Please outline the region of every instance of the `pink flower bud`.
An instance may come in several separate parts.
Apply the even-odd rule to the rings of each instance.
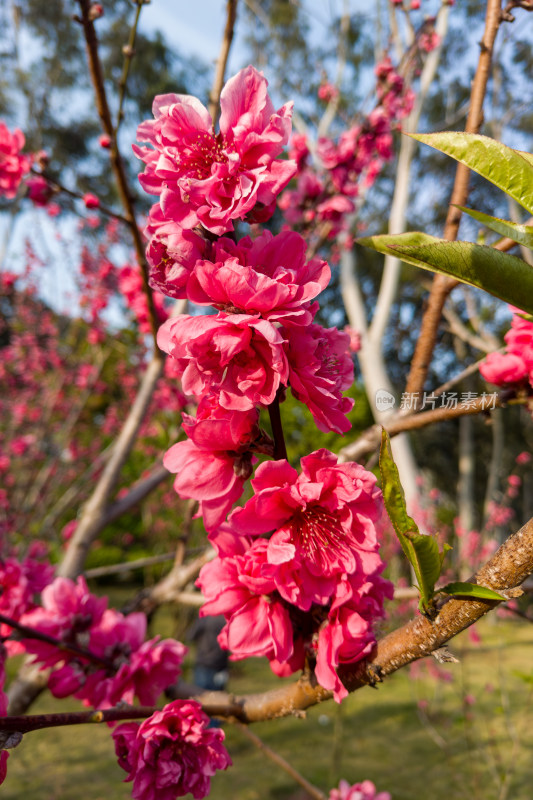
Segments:
[[[107,149],[111,147],[111,138],[107,133],[106,135],[105,133],[100,135],[99,139],[99,143],[102,148]]]
[[[97,209],[100,205],[100,201],[98,197],[91,193],[85,193],[82,198],[87,209]]]
[[[42,149],[36,153],[34,157],[36,162],[41,169],[46,169],[49,163],[49,155],[46,150]]]
[[[88,13],[88,17],[90,21],[94,21],[104,15],[104,10],[103,6],[99,3],[93,3],[90,7]]]

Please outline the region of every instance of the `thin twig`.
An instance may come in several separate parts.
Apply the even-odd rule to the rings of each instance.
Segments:
[[[132,192],[129,186],[125,166],[119,150],[104,83],[103,72],[98,49],[98,42],[94,25],[90,17],[91,0],[79,0],[81,11],[81,20],[85,37],[90,77],[94,88],[97,109],[104,133],[110,137],[111,143],[110,154],[111,166],[115,179],[118,191],[125,213],[125,218],[132,234],[137,260],[140,269],[143,285],[143,289],[147,300],[149,321],[154,342],[154,358],[163,361],[163,355],[157,346],[157,337],[158,323],[152,291],[148,283],[149,273],[142,234],[137,223]]]
[[[83,200],[84,196],[82,193],[70,189],[65,186],[47,172],[42,170],[38,170],[32,167],[31,172],[36,175],[41,176],[55,189],[75,199]],[[100,204],[99,203],[97,210],[105,215],[118,220],[129,226],[130,226],[129,220],[124,216]]]
[[[316,800],[326,800],[326,795],[319,789],[308,781],[288,762],[279,754],[267,745],[243,723],[236,721],[234,723],[254,745],[272,761],[289,775],[295,781],[304,788],[307,793]]]
[[[220,96],[224,82],[226,68],[233,37],[237,11],[237,4],[238,0],[227,0],[226,11],[226,24],[218,60],[213,84],[209,99],[208,109],[214,126],[218,115],[218,111]]]
[[[126,89],[132,60],[135,54],[134,49],[138,25],[143,4],[143,0],[136,0],[137,7],[134,20],[130,32],[127,45],[123,49],[124,57],[125,55],[122,73],[119,83],[119,101],[116,124],[114,134],[116,139],[120,125],[124,116],[123,111],[123,106],[126,94]]]

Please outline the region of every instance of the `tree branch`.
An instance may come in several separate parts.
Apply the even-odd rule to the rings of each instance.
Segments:
[[[504,394],[491,393],[479,396],[475,400],[458,403],[456,407],[434,409],[424,412],[397,414],[394,418],[389,418],[383,426],[392,438],[403,432],[419,429],[434,423],[455,419],[463,416],[484,413],[490,410],[503,407],[509,403],[510,398]],[[358,460],[364,455],[378,448],[381,435],[381,425],[374,425],[369,428],[353,443],[342,448],[339,452],[340,461]],[[516,403],[527,403],[528,397],[512,399]],[[478,368],[480,364],[472,365]]]
[[[158,709],[154,707],[131,707],[127,708],[109,708],[102,710],[79,712],[71,712],[18,716],[9,716],[0,718],[0,732],[11,732],[26,733],[47,728],[90,723],[114,722],[118,721],[143,718],[147,718],[153,715]]]
[[[422,323],[406,386],[406,392],[412,394],[422,391],[427,375],[436,341],[438,329],[444,304],[451,290],[457,285],[457,281],[446,276],[437,275],[434,279]],[[483,120],[483,107],[495,39],[501,23],[501,0],[487,0],[487,5],[484,34],[480,44],[481,48],[476,71],[472,86],[470,105],[465,128],[466,133],[478,133]],[[463,163],[458,163],[455,180],[443,236],[449,241],[454,241],[457,237],[461,214],[456,205],[465,206],[467,198],[470,170]]]
[[[214,125],[218,116],[218,112],[220,96],[224,83],[225,73],[230,50],[233,38],[237,12],[237,4],[238,0],[227,0],[226,11],[226,24],[218,60],[213,84],[209,99],[208,109]]]
[[[155,387],[163,369],[163,363],[157,356],[149,364],[143,376],[140,387],[130,412],[122,428],[100,478],[84,509],[75,532],[69,543],[64,557],[58,569],[59,576],[74,578],[82,572],[86,556],[90,546],[101,529],[101,521],[112,493],[116,486],[120,472],[133,446],[138,431],[152,398]]]
[[[437,618],[432,622],[420,615],[386,636],[378,642],[370,659],[342,668],[341,676],[350,693],[366,685],[373,685],[409,663],[429,655],[498,605],[496,601],[449,598],[441,605]],[[219,716],[233,716],[245,723],[249,723],[293,715],[299,715],[308,708],[332,697],[332,693],[319,686],[311,676],[303,675],[297,682],[257,695],[237,696],[216,692],[203,693],[195,698],[201,702],[205,712]],[[516,596],[516,589],[533,571],[533,518],[505,542],[488,562],[476,574],[472,580],[480,585],[490,588],[504,595]]]
[[[111,138],[110,160],[118,191],[125,213],[125,217],[133,238],[137,261],[140,268],[144,291],[147,299],[149,320],[154,343],[154,358],[163,361],[163,355],[157,346],[157,336],[158,324],[152,292],[148,282],[149,272],[145,254],[145,249],[142,235],[136,220],[133,197],[128,183],[125,166],[118,148],[114,127],[109,107],[104,83],[102,67],[98,51],[98,42],[94,25],[90,18],[91,0],[79,0],[81,11],[81,20],[85,37],[89,71],[95,94],[97,110],[100,118],[103,130]]]

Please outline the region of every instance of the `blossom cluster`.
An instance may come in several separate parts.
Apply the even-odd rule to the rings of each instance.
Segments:
[[[506,334],[504,338],[506,343],[505,352],[497,352],[489,354],[485,360],[480,366],[480,372],[487,381],[499,386],[528,386],[533,387],[533,320],[518,309],[511,307],[513,314],[510,330]]]
[[[36,607],[38,596],[51,581],[53,577],[53,567],[45,561],[46,549],[38,542],[34,542],[30,547],[26,556],[21,559],[13,555],[4,556],[0,561],[0,613],[16,621]],[[21,652],[21,643],[11,640],[5,640],[4,646],[8,656]],[[0,626],[0,633],[1,637],[7,637],[12,630],[3,622]]]
[[[12,615],[13,625],[4,624],[0,646],[0,715],[7,714],[7,697],[3,691],[5,676],[4,662],[13,640],[9,638],[13,627],[18,627],[18,645],[43,669],[51,669],[47,685],[55,697],[62,698],[72,695],[82,700],[85,705],[100,709],[133,704],[135,697],[144,706],[154,705],[160,694],[178,678],[186,647],[174,640],[159,641],[159,637],[146,641],[146,616],[139,612],[126,616],[107,607],[107,600],[91,594],[84,579],[80,577],[76,582],[61,577],[50,582],[51,574],[35,558],[35,553],[19,563],[14,557],[3,561],[1,611]],[[197,702],[178,700],[157,711],[141,723],[131,722],[119,725],[112,732],[119,763],[129,774],[127,780],[133,780],[133,799],[138,800],[173,800],[190,792],[196,798],[203,798],[209,793],[210,779],[217,769],[227,769],[231,760],[223,744],[224,731],[209,729],[209,719]],[[5,780],[8,751],[0,750],[0,785]],[[42,605],[37,605],[33,593],[42,589]]]
[[[217,770],[227,768],[232,762],[223,744],[224,732],[220,729],[208,728],[209,719],[196,701],[175,700],[141,723],[132,722],[118,725],[112,733],[119,765],[128,773],[127,781],[133,781],[132,797],[136,800],[173,800],[190,792],[195,799],[206,797],[210,790],[210,780]]]
[[[273,423],[273,439],[260,428],[260,412],[283,401],[287,390],[308,407],[319,429],[343,434],[351,427],[347,417],[353,402],[343,394],[353,382],[350,335],[317,324],[318,297],[330,280],[330,266],[319,257],[308,257],[304,237],[287,229],[276,235],[266,231],[239,238],[239,225],[267,221],[274,212],[278,195],[298,172],[301,159],[282,158],[291,133],[291,103],[275,110],[263,75],[250,66],[230,80],[221,94],[220,132],[215,133],[207,110],[193,97],[166,94],[154,101],[154,119],[141,124],[136,152],[146,165],[140,183],[158,198],[146,225],[151,287],[172,298],[185,298],[212,313],[167,318],[162,299],[155,301],[161,324],[157,343],[169,356],[166,369],[182,382],[175,405],[183,407],[186,394],[197,404],[197,415],[181,415],[187,439],[176,444],[165,455],[165,466],[176,475],[174,487],[182,497],[195,499],[218,557],[204,567],[198,582],[206,598],[203,614],[223,614],[227,621],[219,639],[235,659],[265,655],[277,675],[289,674],[310,664],[320,683],[340,701],[347,693],[342,667],[367,656],[375,644],[374,623],[381,615],[391,586],[383,579],[377,526],[381,513],[381,496],[374,476],[355,463],[340,464],[330,451],[318,450],[302,459],[300,473],[283,458],[260,464],[251,483],[254,494],[244,506],[232,509],[253,474],[258,454],[273,456],[280,452],[280,434]],[[177,680],[186,648],[177,641],[146,640],[146,617],[138,612],[125,616],[91,593],[82,577],[75,581],[43,575],[33,581],[19,569],[17,584],[28,583],[27,597],[17,600],[14,590],[3,598],[23,634],[19,644],[42,669],[50,669],[49,688],[56,697],[74,696],[88,706],[103,709],[136,700],[152,706],[162,691]],[[229,766],[221,731],[208,729],[208,719],[197,703],[177,700],[141,723],[125,723],[113,731],[119,760],[133,784],[133,798],[206,796],[213,771]],[[138,271],[128,265],[119,272],[107,252],[114,233],[109,225],[108,239],[95,254],[82,251],[83,305],[93,324],[91,345],[101,344],[97,326],[112,293],[119,288],[137,317],[141,333],[148,328],[148,315]],[[342,156],[323,149],[337,192],[354,197],[348,140]],[[97,365],[86,363],[72,382],[86,392],[99,383]],[[381,104],[392,114],[398,87],[384,72]],[[38,175],[29,187],[35,203],[48,202],[50,186]],[[26,433],[10,441],[11,453],[30,452],[36,441]],[[98,208],[98,198],[85,195],[86,208]],[[114,420],[105,418],[101,430],[111,434]]]
[[[363,121],[353,125],[341,134],[337,142],[326,136],[319,137],[316,147],[312,148],[304,134],[293,135],[290,154],[298,164],[298,177],[296,187],[285,191],[280,198],[279,205],[288,223],[304,231],[317,225],[327,231],[328,238],[335,239],[341,231],[347,231],[347,216],[356,211],[356,198],[374,183],[385,162],[392,158],[393,131],[399,127],[402,119],[410,113],[414,100],[414,94],[394,68],[388,56],[376,66],[376,85],[377,105]]]
[[[222,91],[220,100],[221,112],[219,133],[215,135],[209,112],[195,97],[169,94],[156,97],[153,105],[154,119],[142,123],[138,130],[138,139],[149,143],[151,147],[134,146],[134,152],[146,163],[146,171],[139,177],[145,191],[160,196],[160,207],[165,218],[189,231],[199,224],[210,233],[220,235],[233,230],[233,221],[239,219],[257,222],[266,221],[274,212],[276,196],[293,176],[295,164],[277,159],[290,135],[292,104],[288,103],[276,112],[267,92],[267,83],[263,76],[252,67],[248,67],[229,80]]]
[[[182,644],[174,640],[159,641],[159,637],[145,641],[147,622],[144,613],[133,613],[126,616],[115,610],[107,608],[107,600],[91,594],[84,579],[80,576],[76,582],[63,578],[57,578],[42,590],[42,604],[20,616],[19,623],[61,643],[61,647],[35,638],[23,639],[24,648],[42,668],[53,668],[49,678],[48,685],[53,695],[60,698],[72,695],[82,700],[85,705],[101,709],[114,706],[120,702],[132,703],[135,697],[144,705],[152,705],[165,688],[177,680],[186,649]]]
[[[305,240],[297,232],[263,233],[238,239],[228,235],[238,221],[262,221],[273,213],[276,196],[298,169],[296,161],[278,159],[290,135],[290,103],[276,112],[268,97],[266,79],[250,66],[231,79],[222,91],[220,133],[215,134],[206,110],[193,98],[169,94],[154,100],[154,120],[141,124],[138,137],[151,145],[134,150],[147,166],[140,183],[160,199],[150,213],[147,229],[151,284],[164,294],[214,308],[215,314],[169,318],[159,329],[158,343],[176,365],[184,393],[198,399],[197,417],[182,415],[186,438],[169,449],[163,463],[176,477],[174,487],[182,497],[195,499],[218,557],[203,568],[198,583],[207,599],[201,614],[223,614],[228,622],[218,638],[234,659],[266,655],[275,673],[289,674],[312,662],[319,682],[339,700],[348,692],[342,681],[342,666],[367,656],[375,643],[373,622],[382,615],[384,598],[390,594],[389,583],[383,580],[376,523],[381,515],[381,497],[374,476],[356,464],[339,465],[335,456],[323,449],[302,458],[300,474],[283,459],[260,464],[251,483],[255,493],[244,507],[231,510],[253,473],[257,453],[274,455],[273,441],[259,428],[259,412],[283,400],[287,388],[308,407],[321,431],[347,432],[352,401],[342,394],[354,381],[349,334],[316,324],[317,297],[330,281],[329,265],[316,256],[307,261]],[[350,168],[331,152],[333,174],[343,192],[351,181]],[[385,69],[383,103],[393,114],[394,95],[401,90]],[[354,145],[343,142],[346,158],[354,159]]]
[[[23,133],[18,128],[12,132],[8,129],[4,122],[0,121],[0,194],[8,198],[14,198],[22,181],[24,175],[28,173],[31,165],[31,158],[21,152],[25,143],[25,138]]]
[[[373,624],[383,613],[383,600],[391,595],[391,584],[380,576],[384,565],[379,555],[379,543],[376,525],[381,515],[381,496],[374,476],[356,463],[338,464],[335,456],[326,450],[320,450],[302,458],[300,474],[284,460],[264,463],[258,467],[252,483],[255,495],[241,508],[237,508],[230,514],[227,524],[209,536],[219,556],[202,568],[198,583],[206,599],[201,615],[223,614],[228,621],[220,636],[221,643],[232,652],[232,659],[266,655],[275,674],[286,675],[303,668],[306,660],[315,665],[316,679],[340,701],[347,693],[339,669],[368,655],[375,642]]]
[[[333,329],[325,329],[313,321],[319,306],[315,299],[330,281],[330,267],[321,258],[306,259],[306,243],[299,234],[285,230],[275,236],[266,230],[255,238],[247,236],[237,240],[224,234],[233,231],[235,221],[265,221],[274,211],[276,197],[296,172],[296,162],[279,158],[290,136],[291,103],[276,111],[268,95],[266,79],[250,65],[228,81],[221,94],[220,132],[215,134],[207,110],[193,97],[167,94],[154,100],[154,120],[141,124],[137,135],[151,146],[133,148],[147,166],[140,180],[145,189],[160,196],[150,213],[146,233],[150,237],[147,252],[152,287],[173,298],[186,298],[197,305],[214,307],[216,314],[170,318],[161,326],[157,342],[176,364],[184,392],[200,400],[196,419],[187,416],[184,427],[189,440],[176,444],[165,456],[166,467],[178,475],[174,486],[181,496],[198,500],[208,531],[220,526],[251,474],[254,451],[265,452],[269,442],[259,428],[259,409],[269,407],[290,386],[295,397],[307,405],[321,430],[343,433],[351,427],[346,416],[353,402],[342,394],[353,382],[353,365],[348,351],[350,337]]]

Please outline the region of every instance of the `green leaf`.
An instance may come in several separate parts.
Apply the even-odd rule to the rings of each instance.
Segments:
[[[507,599],[500,594],[486,587],[467,582],[452,582],[437,590],[453,596],[461,596],[470,597],[478,599],[505,601]]]
[[[386,509],[404,552],[414,571],[420,593],[420,606],[422,611],[428,611],[434,592],[434,586],[440,574],[441,568],[441,560],[436,539],[432,536],[420,534],[415,521],[407,514],[404,493],[399,477],[398,471],[392,455],[389,434],[382,428],[382,438],[380,454],[380,469],[383,495]]]
[[[457,205],[456,207],[473,218],[495,232],[531,249],[533,249],[533,226],[521,224],[517,224],[488,215],[478,211]]]
[[[434,536],[417,533],[408,533],[407,538],[409,547],[412,554],[412,564],[418,584],[421,596],[421,607],[427,608],[434,594],[434,590],[435,584],[440,575],[441,569],[441,558],[437,541]]]
[[[500,188],[524,207],[529,213],[533,215],[533,157],[524,157],[529,155],[512,149],[488,137],[476,134],[453,132],[444,132],[431,134],[409,134],[416,140],[429,145],[461,162]]]
[[[443,549],[440,555],[440,562],[441,568],[442,570],[442,565],[445,557],[449,551],[450,551],[454,548],[453,547],[447,543],[443,543]]]
[[[382,490],[387,512],[405,550],[403,539],[406,535],[413,532],[418,533],[418,528],[414,520],[406,512],[405,495],[400,480],[398,470],[393,458],[389,435],[386,430],[382,428],[382,437],[380,455],[380,470],[382,481]]]
[[[529,313],[533,313],[533,268],[520,258],[497,251],[490,247],[467,242],[451,242],[421,233],[405,233],[392,236],[388,235],[376,236],[357,239],[357,243],[371,248],[381,253],[395,255],[407,263],[421,268],[453,277],[472,286],[483,289],[489,293]]]
[[[516,152],[529,163],[533,166],[533,154],[532,154],[522,151],[517,150]]]

